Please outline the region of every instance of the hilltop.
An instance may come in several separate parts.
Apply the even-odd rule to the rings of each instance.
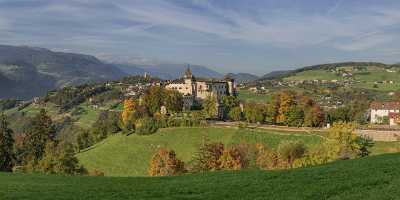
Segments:
[[[400,172],[397,168],[400,164],[400,154],[388,154],[387,155],[375,156],[360,159],[335,162],[327,165],[296,169],[288,171],[262,171],[256,170],[233,172],[228,171],[189,175],[177,177],[147,178],[127,178],[56,176],[52,175],[26,174],[10,174],[0,173],[0,195],[6,199],[38,199],[42,200],[65,199],[188,199],[305,199],[386,199],[397,199],[400,194]]]
[[[58,52],[51,51],[47,49],[41,48],[22,46],[14,46],[0,45],[0,98],[11,98],[28,99],[37,96],[42,96],[49,90],[62,87],[81,84],[91,82],[99,82],[118,79],[127,75],[119,69],[111,65],[105,64],[93,56],[81,54]]]

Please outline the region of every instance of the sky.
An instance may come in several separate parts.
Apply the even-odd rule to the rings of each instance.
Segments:
[[[400,0],[222,0],[50,0],[0,0],[0,44],[37,46],[59,51],[91,54],[103,59],[144,64],[159,63],[185,63],[205,65],[220,72],[245,72],[261,75],[271,71],[292,69],[304,66],[325,63],[349,61],[372,61],[390,63],[400,62]]]

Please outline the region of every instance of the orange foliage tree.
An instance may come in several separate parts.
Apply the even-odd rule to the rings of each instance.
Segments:
[[[279,95],[279,108],[278,112],[277,121],[279,123],[283,123],[285,122],[287,118],[287,114],[288,114],[292,106],[295,105],[296,101],[295,100],[295,96],[294,92],[290,91],[282,91]]]
[[[150,162],[150,166],[149,167],[148,172],[150,176],[171,176],[180,175],[184,173],[185,171],[184,164],[185,163],[180,160],[176,158],[176,153],[172,150],[168,150],[164,148],[161,148],[152,158]]]

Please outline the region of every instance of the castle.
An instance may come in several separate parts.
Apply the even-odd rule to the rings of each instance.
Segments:
[[[201,79],[196,79],[193,75],[191,69],[188,67],[186,70],[183,78],[172,81],[166,84],[165,88],[167,89],[179,91],[184,97],[184,109],[188,110],[196,105],[200,105],[205,98],[210,97],[216,97],[218,104],[221,100],[223,96],[236,96],[236,85],[234,79],[227,77],[223,80]]]

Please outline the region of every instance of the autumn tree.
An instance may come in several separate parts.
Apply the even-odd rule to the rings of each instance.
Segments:
[[[291,91],[283,91],[279,93],[279,106],[277,118],[277,123],[285,123],[287,119],[288,115],[289,112],[293,105],[294,106],[296,104],[295,97],[295,93]]]
[[[123,103],[123,112],[121,114],[121,118],[123,123],[125,127],[129,127],[132,122],[132,115],[135,110],[135,101],[132,99],[125,99]]]
[[[185,171],[184,164],[181,160],[177,159],[175,152],[172,150],[168,150],[164,148],[162,148],[155,154],[154,154],[150,162],[148,172],[150,176],[171,176],[180,175],[184,173]]]
[[[355,132],[356,124],[352,123],[339,122],[333,124],[329,131],[328,136],[328,144],[331,150],[331,156],[334,160],[335,158],[342,159],[348,159],[353,158],[357,156],[361,153],[360,149],[360,145],[358,141],[359,136]]]
[[[223,96],[221,102],[224,109],[224,113],[226,113],[226,114],[230,113],[231,109],[236,108],[234,107],[239,107],[239,99],[238,101],[237,97],[233,96]]]
[[[13,136],[13,131],[9,128],[8,123],[8,122],[5,115],[1,113],[0,120],[0,171],[4,171],[8,172],[12,170],[13,164],[14,151],[13,150],[14,141]]]

